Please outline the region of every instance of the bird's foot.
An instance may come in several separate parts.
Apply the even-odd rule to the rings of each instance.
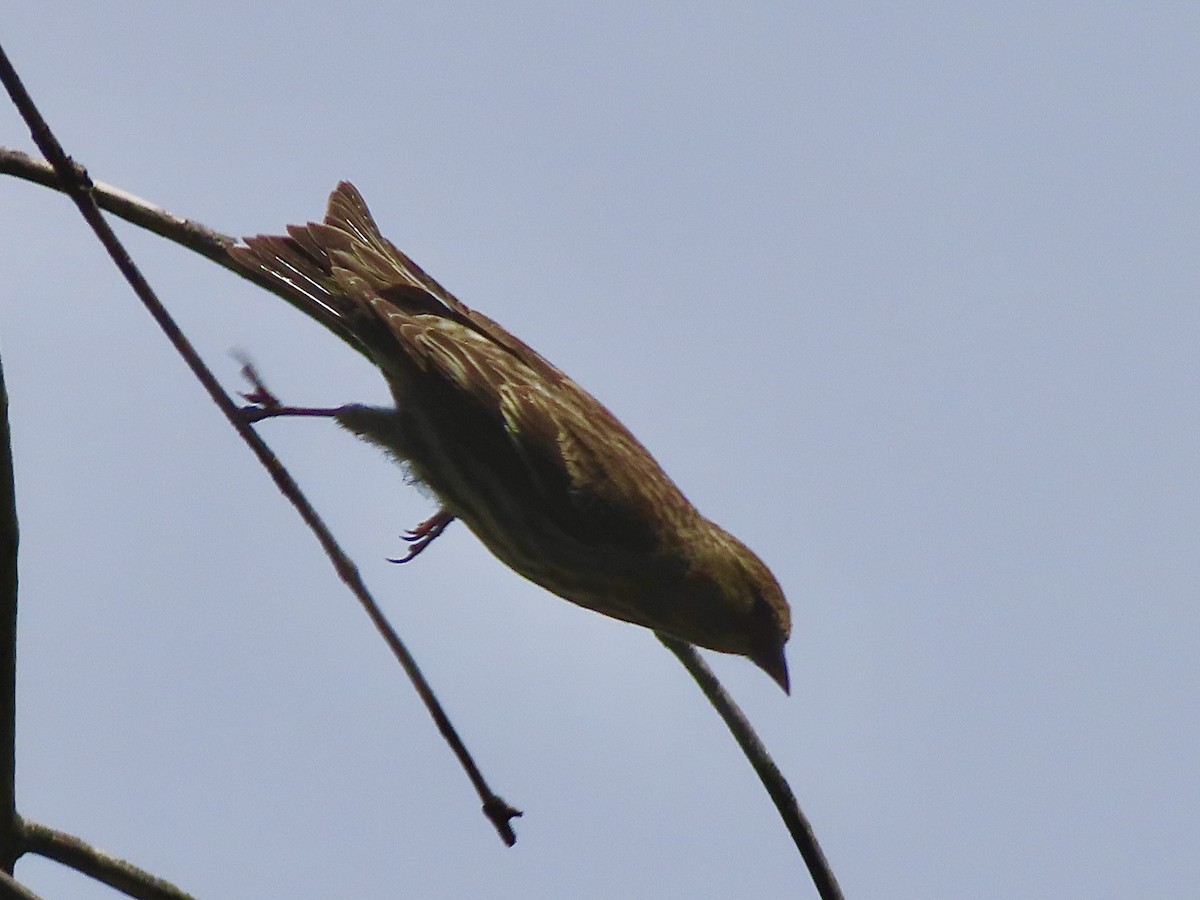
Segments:
[[[410,544],[405,556],[387,560],[393,563],[402,563],[409,562],[423,551],[438,537],[456,517],[446,510],[442,509],[428,519],[422,522],[414,528],[404,533],[401,538]]]
[[[295,407],[283,405],[273,393],[266,386],[253,364],[247,361],[243,365],[241,373],[250,382],[251,390],[240,394],[250,404],[240,408],[240,412],[247,422],[252,424],[267,418],[289,416],[335,417],[339,410],[334,408]]]

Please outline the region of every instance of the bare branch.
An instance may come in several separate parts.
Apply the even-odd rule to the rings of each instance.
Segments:
[[[257,271],[242,266],[227,252],[238,240],[190,219],[174,214],[144,199],[102,182],[90,182],[89,192],[97,206],[131,223],[189,249],[280,297],[313,318],[360,353],[366,352],[360,342],[350,334],[335,316],[321,316],[320,310],[312,307],[311,300],[294,288]],[[49,163],[12,148],[0,147],[0,173],[8,174],[70,195],[70,188]]]
[[[8,399],[2,368],[0,364],[0,868],[11,875],[19,852],[18,825],[15,804],[15,718],[16,640],[18,585],[17,555],[19,539],[8,410]]]
[[[0,896],[14,900],[43,900],[40,896],[18,882],[8,873],[0,872]]]
[[[659,633],[657,638],[680,660],[725,722],[758,775],[780,814],[806,864],[822,900],[843,900],[842,892],[807,819],[801,810],[793,792],[742,711],[730,697],[709,667],[691,645]]]
[[[407,648],[393,630],[363,582],[355,564],[346,555],[298,485],[242,415],[159,300],[99,210],[93,197],[94,186],[84,168],[67,156],[29,96],[2,48],[0,48],[0,77],[38,144],[66,191],[157,324],[213,400],[317,538],[343,582],[357,598],[411,680],[439,730],[459,760],[483,802],[482,809],[509,847],[517,840],[510,821],[521,814],[491,790]]]
[[[192,896],[174,885],[128,862],[108,854],[72,835],[26,820],[23,828],[26,851],[54,860],[139,900],[196,900]]]

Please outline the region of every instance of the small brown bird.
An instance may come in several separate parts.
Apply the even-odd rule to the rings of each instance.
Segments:
[[[440,499],[441,511],[409,534],[411,559],[457,517],[506,565],[544,588],[581,606],[714,650],[748,656],[788,692],[789,682],[784,647],[790,633],[790,609],[772,572],[745,545],[699,513],[636,438],[607,409],[552,364],[492,320],[462,304],[382,236],[356,187],[344,181],[331,194],[324,223],[288,227],[289,237],[256,236],[230,251],[234,259],[259,279],[287,284],[293,304],[364,353],[382,372],[395,399],[394,409],[352,404],[335,409],[275,408],[266,415],[325,415],[401,460]]]

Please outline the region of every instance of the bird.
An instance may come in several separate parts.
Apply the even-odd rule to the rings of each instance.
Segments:
[[[497,559],[530,581],[575,604],[697,646],[748,658],[790,694],[785,647],[791,632],[791,609],[774,574],[744,543],[699,513],[644,446],[612,413],[557,367],[493,320],[456,299],[382,235],[358,189],[344,180],[331,192],[324,221],[288,226],[286,236],[252,235],[228,250],[235,264],[256,281],[280,288],[295,306],[360,351],[382,372],[395,406],[285,407],[270,397],[254,419],[280,415],[329,416],[351,433],[380,447],[407,468],[412,479],[429,489],[440,504],[439,512],[405,535],[412,545],[406,560],[422,552],[453,520],[461,520]]]

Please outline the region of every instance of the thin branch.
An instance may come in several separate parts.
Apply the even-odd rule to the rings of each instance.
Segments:
[[[657,638],[680,660],[725,722],[768,792],[805,862],[822,900],[843,900],[842,892],[807,819],[801,810],[793,792],[742,711],[730,697],[709,667],[691,645],[659,633]]]
[[[0,363],[0,869],[11,875],[19,852],[18,825],[15,803],[15,710],[18,577],[17,556],[19,539],[7,394],[2,367]]]
[[[43,900],[40,896],[18,882],[8,873],[0,872],[0,896],[10,900]]]
[[[196,900],[192,896],[171,883],[152,874],[128,862],[108,854],[72,835],[26,820],[23,830],[26,851],[57,861],[138,900]]]
[[[2,48],[0,48],[0,77],[31,132],[34,139],[83,216],[153,318],[212,399],[313,532],[345,585],[352,591],[408,675],[440,731],[462,765],[482,801],[482,809],[507,845],[512,846],[516,839],[510,820],[521,814],[491,790],[407,648],[389,624],[363,582],[356,566],[343,552],[334,537],[283,466],[242,415],[159,300],[98,209],[92,195],[94,187],[85,170],[67,156],[29,96]]]
[[[236,238],[219,232],[191,219],[179,216],[144,199],[102,182],[91,182],[90,193],[97,206],[131,223],[189,249],[280,297],[310,317],[314,318],[358,352],[367,353],[360,341],[348,332],[343,323],[334,315],[322,315],[321,310],[314,307],[310,299],[293,287],[273,279],[261,272],[242,267],[227,251],[238,242]],[[68,194],[70,189],[51,164],[16,149],[0,146],[0,173],[7,174]]]

